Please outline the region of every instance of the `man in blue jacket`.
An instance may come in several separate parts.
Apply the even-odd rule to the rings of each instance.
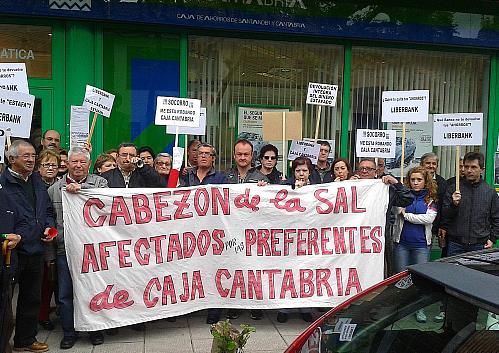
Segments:
[[[30,143],[23,140],[16,140],[12,144],[7,154],[10,166],[0,177],[0,183],[7,196],[16,206],[17,216],[24,225],[18,233],[23,237],[17,248],[18,262],[16,276],[19,286],[19,290],[16,315],[16,324],[14,340],[14,351],[44,352],[48,350],[48,345],[37,341],[36,336],[38,328],[38,315],[41,299],[42,269],[44,258],[44,242],[51,241],[43,238],[48,234],[49,228],[54,226],[52,206],[45,186],[39,174],[33,174],[36,156],[34,147]]]

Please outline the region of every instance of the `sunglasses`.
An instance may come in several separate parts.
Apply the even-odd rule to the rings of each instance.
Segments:
[[[263,156],[263,159],[270,160],[275,160],[278,158],[275,156]]]

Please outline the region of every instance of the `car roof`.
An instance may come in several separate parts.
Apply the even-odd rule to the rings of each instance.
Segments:
[[[440,261],[423,263],[409,267],[409,272],[430,280],[445,287],[446,288],[464,295],[469,298],[476,300],[486,305],[499,309],[499,249],[493,249],[485,251],[474,252],[443,259]],[[491,266],[496,270],[490,271]]]

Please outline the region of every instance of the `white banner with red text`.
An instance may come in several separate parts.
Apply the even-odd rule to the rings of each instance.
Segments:
[[[287,186],[276,185],[258,186],[253,184],[213,185],[174,189],[87,189],[75,194],[63,193],[65,245],[74,288],[75,328],[80,331],[93,331],[181,315],[207,308],[251,308],[266,309],[334,306],[383,279],[385,214],[388,206],[388,186],[377,180],[359,180],[307,186],[294,190]]]

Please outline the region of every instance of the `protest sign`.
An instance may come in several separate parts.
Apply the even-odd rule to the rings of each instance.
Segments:
[[[413,90],[409,91],[382,91],[382,122],[424,122],[428,121],[429,103],[429,90]]]
[[[77,147],[84,147],[89,135],[89,110],[81,106],[75,106],[71,105],[70,128],[70,148]]]
[[[331,148],[328,156],[328,160],[333,161],[335,158],[335,140],[326,139],[322,139],[321,137],[320,141],[325,141],[329,143]],[[304,141],[313,141],[315,142],[316,140],[312,138],[303,138]]]
[[[86,84],[86,90],[83,105],[88,110],[98,114],[109,118],[111,113],[115,97],[114,95],[98,88]]]
[[[313,164],[317,164],[318,157],[320,152],[320,145],[312,141],[304,141],[292,140],[290,148],[288,155],[288,160],[292,161],[296,159],[297,157],[301,156],[309,158]]]
[[[306,103],[308,104],[334,107],[336,105],[336,101],[338,89],[337,85],[324,84],[320,83],[309,83],[308,87]]]
[[[390,158],[394,158],[396,153],[396,130],[379,130],[357,129],[356,148],[356,157]]]
[[[6,90],[0,90],[0,128],[7,132],[10,131],[10,136],[15,137],[29,138],[30,134],[33,110],[35,97],[25,93],[8,91]]]
[[[5,163],[4,158],[5,153],[6,135],[5,131],[0,129],[0,163]]]
[[[456,114],[435,114],[433,117],[433,146],[462,146],[466,145],[473,146],[481,146],[483,142],[483,113],[460,113]]]
[[[266,140],[283,140],[283,129],[282,112],[262,112],[263,124],[263,138]],[[302,140],[302,113],[298,111],[296,112],[285,112],[286,121],[284,126],[285,130],[285,140]]]
[[[16,92],[20,92],[24,93],[29,94],[29,91],[25,63],[0,63],[0,89]]]
[[[208,185],[170,190],[158,189],[87,189],[75,194],[63,192],[65,246],[75,294],[74,303],[75,330],[93,331],[179,315],[207,308],[250,308],[267,309],[335,306],[383,279],[385,217],[388,205],[388,186],[376,179],[306,186],[293,190],[289,186],[273,185],[262,187],[244,184],[226,185]]]
[[[200,127],[200,117],[201,101],[197,99],[192,99],[173,97],[168,97],[158,96],[156,109],[155,120],[155,125],[166,125],[190,127]]]
[[[202,107],[200,109],[200,114],[199,127],[190,127],[180,126],[178,130],[179,132],[178,133],[182,135],[204,136],[206,133],[206,108]],[[166,133],[169,134],[175,134],[176,132],[176,126],[172,125],[167,125],[166,128]]]

